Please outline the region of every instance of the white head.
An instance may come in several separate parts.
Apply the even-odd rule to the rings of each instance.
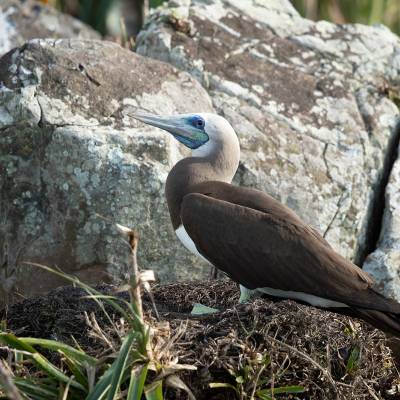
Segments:
[[[182,160],[174,167],[175,171],[178,166],[185,171],[191,174],[191,180],[198,179],[209,179],[218,180],[230,183],[234,176],[239,164],[240,152],[239,142],[235,132],[230,124],[222,117],[215,114],[207,113],[200,113],[196,114],[183,114],[167,117],[163,117],[147,115],[135,115],[135,117],[141,121],[170,132],[177,140],[192,150],[192,157]],[[192,166],[189,172],[188,167],[188,161]],[[192,169],[195,164],[196,172]]]
[[[235,152],[240,152],[239,143],[235,132],[227,120],[218,115],[209,113],[198,113],[196,114],[181,114],[173,116],[164,117],[142,114],[138,114],[134,115],[135,118],[145,123],[152,125],[169,132],[179,141],[192,150],[192,155],[196,157],[205,157],[210,156],[214,153],[228,148],[238,150]]]

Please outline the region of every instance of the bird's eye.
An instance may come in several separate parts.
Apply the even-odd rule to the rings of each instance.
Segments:
[[[203,118],[199,116],[194,116],[196,117],[193,117],[192,121],[191,121],[194,127],[195,125],[195,127],[200,129],[204,128],[205,124],[205,122]]]

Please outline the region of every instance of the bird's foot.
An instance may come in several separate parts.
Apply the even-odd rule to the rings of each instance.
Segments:
[[[219,312],[219,310],[214,308],[203,305],[199,303],[195,303],[191,312],[191,315],[202,315],[213,314]]]
[[[249,301],[252,297],[258,296],[261,294],[256,290],[252,290],[245,287],[241,285],[239,285],[241,294],[240,293],[239,303],[245,303]]]

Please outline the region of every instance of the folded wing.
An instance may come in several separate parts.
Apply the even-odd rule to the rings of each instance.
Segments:
[[[344,303],[350,306],[373,309],[396,313],[400,313],[400,305],[393,301],[385,299],[371,288],[372,284],[370,277],[359,268],[336,253],[318,233],[304,223],[289,209],[269,196],[260,192],[215,182],[199,186],[196,193],[185,195],[181,209],[181,220],[187,232],[195,244],[199,252],[213,264],[237,282],[250,289],[266,287],[287,291],[302,292]]]

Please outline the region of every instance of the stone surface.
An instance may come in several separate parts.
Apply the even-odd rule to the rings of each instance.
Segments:
[[[384,170],[385,155],[396,138],[397,106],[389,99],[388,92],[398,94],[400,59],[400,40],[384,26],[338,25],[323,21],[315,23],[301,18],[288,1],[252,0],[211,0],[206,2],[198,0],[177,1],[153,13],[137,39],[137,53],[169,62],[181,69],[189,72],[208,90],[216,110],[232,123],[240,139],[242,150],[242,161],[235,179],[236,183],[265,190],[295,210],[305,221],[314,225],[341,254],[360,263],[370,245],[371,215],[377,199]]]
[[[21,46],[25,42],[30,39],[37,38],[68,38],[99,39],[100,35],[88,26],[75,19],[70,16],[60,13],[51,7],[48,7],[37,1],[29,0],[0,0],[0,56],[4,54],[13,48]]]
[[[367,258],[363,268],[372,275],[377,284],[377,288],[386,295],[400,301],[400,158],[398,158],[393,167],[385,193],[385,205],[381,231],[380,236],[376,250],[371,254]]]
[[[126,246],[110,221],[133,227],[140,231],[139,259],[145,268],[154,268],[163,280],[191,279],[204,276],[207,270],[178,243],[171,229],[164,198],[164,182],[169,169],[182,155],[183,149],[165,134],[137,123],[130,115],[136,110],[167,114],[216,110],[230,121],[238,133],[242,148],[242,161],[234,182],[267,191],[297,211],[303,219],[318,228],[334,247],[345,256],[359,263],[374,244],[375,218],[385,174],[390,165],[388,157],[398,138],[397,120],[398,110],[393,100],[399,93],[400,45],[398,37],[382,26],[336,25],[325,22],[314,23],[301,18],[287,0],[175,0],[154,13],[138,38],[137,52],[175,65],[181,72],[166,64],[139,57],[108,42],[65,40],[35,40],[3,57],[0,62],[0,243],[0,282],[2,294],[9,295],[18,292],[28,295],[54,287],[58,281],[22,263],[28,260],[58,266],[91,282],[124,276],[129,259]],[[396,224],[398,219],[396,164],[387,191],[387,205],[379,248],[370,258],[381,271],[375,274],[381,289],[394,296],[399,293]],[[12,29],[0,23],[0,32]]]
[[[106,280],[108,275],[117,280],[126,273],[129,260],[128,246],[110,221],[137,229],[141,236],[138,256],[142,266],[155,269],[163,280],[189,279],[204,276],[206,270],[192,267],[196,263],[176,239],[170,223],[164,195],[164,183],[168,172],[181,154],[177,143],[172,137],[133,119],[131,115],[138,108],[153,113],[163,112],[167,114],[211,110],[211,102],[205,90],[190,75],[167,64],[139,56],[112,43],[96,41],[36,39],[9,53],[0,60],[0,281],[2,296],[18,292],[26,296],[47,290],[61,282],[49,274],[25,265],[24,260],[60,267],[91,282]]]

